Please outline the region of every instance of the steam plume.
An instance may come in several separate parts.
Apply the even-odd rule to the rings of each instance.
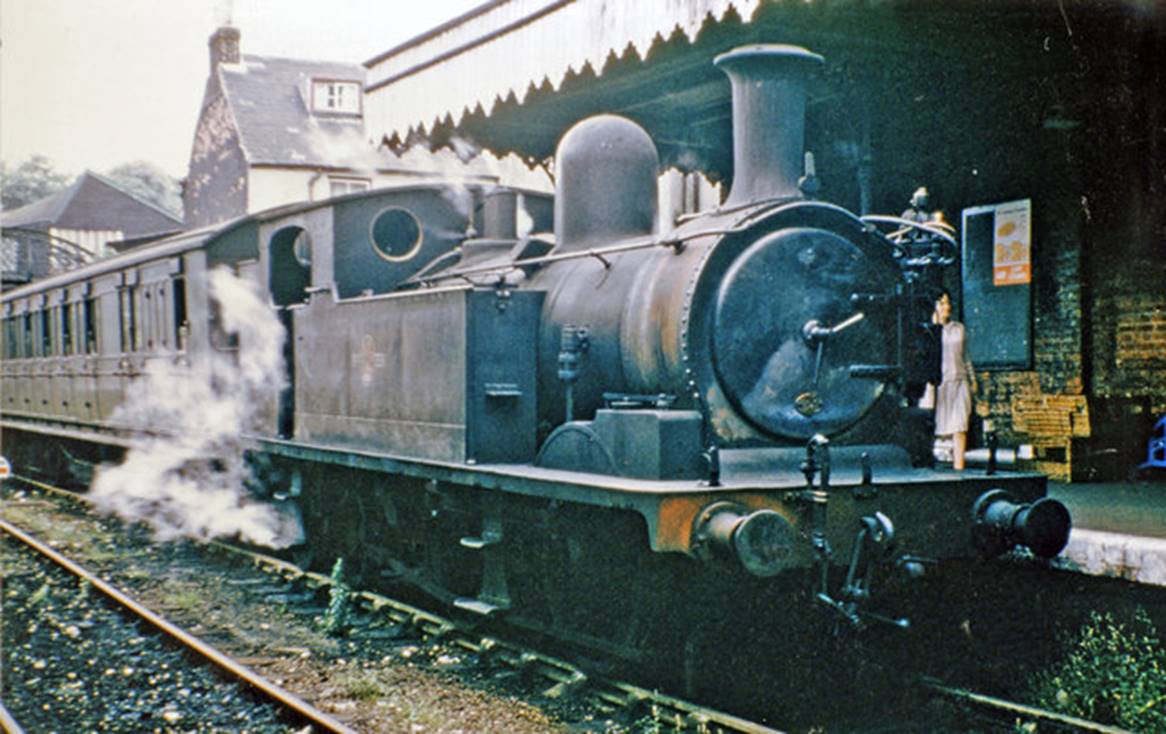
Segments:
[[[237,537],[247,542],[282,548],[303,540],[298,517],[249,496],[243,485],[249,473],[242,454],[248,446],[243,433],[255,427],[258,408],[274,403],[286,380],[282,358],[284,330],[256,287],[220,267],[209,274],[209,296],[219,305],[223,331],[238,337],[239,349],[234,355],[211,350],[207,356],[193,355],[189,369],[166,365],[154,369],[131,386],[126,401],[114,412],[113,421],[136,430],[134,443],[122,464],[97,470],[89,494],[101,511],[150,525],[158,539]]]

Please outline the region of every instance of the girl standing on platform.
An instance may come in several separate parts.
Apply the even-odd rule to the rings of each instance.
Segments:
[[[935,435],[941,436],[951,435],[953,447],[953,470],[964,470],[968,428],[972,405],[972,396],[976,389],[975,375],[971,361],[967,356],[965,326],[961,323],[951,319],[952,305],[949,292],[941,288],[935,303],[933,322],[941,326],[941,381],[935,392]]]

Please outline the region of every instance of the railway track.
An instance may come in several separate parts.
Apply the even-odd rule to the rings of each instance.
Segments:
[[[491,636],[477,636],[473,627],[374,592],[352,592],[354,605],[361,613],[388,623],[393,630],[413,630],[423,642],[440,640],[445,647],[464,651],[491,667],[503,666],[517,673],[542,679],[548,685],[541,694],[549,698],[573,697],[587,702],[600,716],[628,721],[649,718],[665,723],[675,732],[700,732],[710,734],[779,734],[778,730],[765,725],[629,683],[593,675],[566,660]],[[332,577],[303,570],[280,559],[222,544],[216,544],[221,551],[246,558],[254,565],[298,587],[328,592],[336,586]],[[356,622],[358,627],[368,625],[368,619]]]
[[[399,647],[403,644],[440,644],[445,651],[458,651],[489,670],[503,669],[526,681],[540,681],[534,687],[538,696],[588,707],[594,720],[615,720],[626,723],[624,731],[635,731],[636,722],[652,722],[670,733],[696,732],[702,734],[780,734],[778,729],[629,683],[593,674],[566,660],[492,636],[481,636],[472,625],[373,592],[343,590],[352,612],[352,640],[393,641]],[[309,615],[322,611],[320,600],[333,595],[338,583],[330,576],[302,569],[282,559],[224,543],[212,542],[205,544],[215,552],[244,562],[270,576],[274,583],[251,588],[257,595],[303,606]],[[74,503],[86,504],[84,496],[30,479],[14,477],[22,485]],[[3,523],[0,530],[9,532],[9,523]],[[353,731],[343,728],[320,731]],[[28,537],[14,527],[12,532]]]
[[[481,636],[476,627],[374,592],[339,589],[337,581],[327,575],[305,570],[284,560],[233,545],[214,542],[208,544],[215,552],[242,562],[268,575],[274,582],[253,588],[257,594],[302,605],[312,613],[321,610],[321,601],[344,593],[352,611],[352,638],[357,641],[390,638],[398,643],[440,644],[445,651],[455,650],[491,669],[503,668],[525,679],[542,681],[537,687],[542,697],[580,702],[593,710],[596,718],[625,722],[653,722],[656,731],[682,732],[767,734],[778,731],[763,724],[629,683],[594,674],[573,663],[494,636]],[[1018,731],[1022,721],[1045,730],[1115,734],[1124,730],[952,686],[932,678],[922,678],[914,683],[929,696],[941,698],[981,722],[992,721],[999,731]],[[84,496],[21,477],[25,486],[84,505]],[[634,727],[622,731],[639,731]]]
[[[298,726],[310,725],[317,731],[338,734],[355,734],[353,730],[289,692],[260,676],[200,639],[163,618],[69,558],[5,520],[0,520],[0,531],[40,557],[50,561],[78,581],[99,592],[124,614],[149,626],[169,642],[188,652],[207,666],[214,667],[229,679],[248,689],[280,711],[283,719]],[[64,634],[69,637],[74,636],[67,627]]]

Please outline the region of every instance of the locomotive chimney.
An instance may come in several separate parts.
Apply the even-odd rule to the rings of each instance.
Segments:
[[[798,183],[803,173],[806,79],[810,72],[823,62],[823,57],[796,46],[784,45],[756,45],[734,49],[715,58],[714,64],[727,74],[732,86],[733,141],[734,165],[731,190],[725,205],[730,206],[768,199],[801,196]]]

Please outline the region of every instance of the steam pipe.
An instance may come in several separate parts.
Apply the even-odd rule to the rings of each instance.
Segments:
[[[802,196],[798,184],[803,172],[806,94],[805,83],[809,72],[824,62],[823,57],[800,47],[785,45],[757,45],[739,48],[717,56],[713,63],[727,74],[732,85],[734,170],[730,193],[725,203],[727,207],[765,199]]]

